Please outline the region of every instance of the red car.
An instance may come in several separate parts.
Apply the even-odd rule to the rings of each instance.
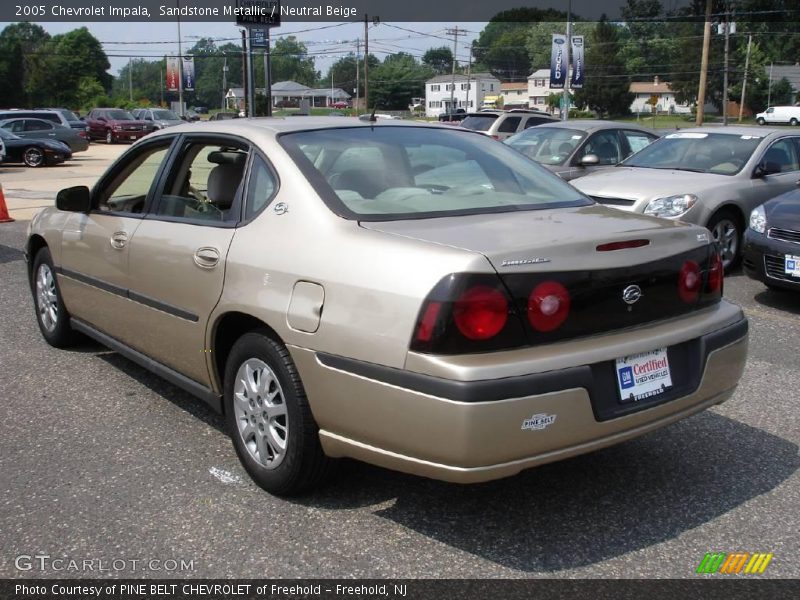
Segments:
[[[137,140],[153,131],[153,125],[147,122],[135,119],[131,113],[123,109],[109,108],[95,108],[83,119],[88,126],[90,139],[98,139],[105,140],[109,145],[121,141],[133,141]]]
[[[343,101],[337,101],[332,104],[332,107],[338,109],[344,109],[349,108],[349,104],[347,102]]]

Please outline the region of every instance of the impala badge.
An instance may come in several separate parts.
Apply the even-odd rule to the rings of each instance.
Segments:
[[[522,266],[526,265],[546,263],[550,262],[550,258],[538,257],[531,257],[533,258],[513,259],[504,259],[501,265],[502,267],[517,266]]]
[[[635,304],[643,295],[641,288],[637,285],[633,284],[635,285],[630,285],[623,290],[622,297],[623,300],[626,304],[631,305]]]

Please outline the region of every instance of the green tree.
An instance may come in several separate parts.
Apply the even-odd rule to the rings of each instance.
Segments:
[[[528,37],[531,24],[549,21],[566,20],[566,13],[553,9],[517,8],[497,13],[482,31],[473,44],[473,51],[477,64],[477,69],[487,69],[501,80],[510,81],[524,81],[536,67],[528,46]],[[547,45],[549,49],[549,38]]]
[[[624,61],[627,73],[631,75],[632,81],[641,81],[652,80],[655,75],[659,75],[662,79],[674,68],[671,63],[675,42],[672,33],[673,27],[669,21],[664,19],[664,10],[659,0],[627,0],[626,6],[622,7],[621,13],[627,28],[620,30],[621,51],[620,55]]]
[[[619,55],[620,51],[617,26],[607,21],[604,14],[586,43],[586,78],[584,87],[575,93],[575,104],[580,107],[588,107],[602,116],[616,116],[628,114],[634,96],[629,90],[630,80],[626,73],[624,64]]]
[[[88,76],[84,76],[79,81],[75,96],[75,107],[84,110],[88,110],[95,106],[107,105],[107,97],[103,86],[94,77]]]
[[[359,86],[358,97],[363,98],[364,85],[363,74],[363,58],[357,61],[356,56],[352,53],[334,62],[320,82],[321,87],[330,87],[332,80],[334,88],[340,88],[349,94],[355,97],[357,62],[359,75],[358,80]],[[374,55],[370,54],[369,59],[370,79],[373,80],[374,69],[380,65],[380,61]]]
[[[273,83],[291,80],[311,87],[315,86],[320,77],[320,73],[316,71],[314,58],[309,56],[306,45],[298,41],[295,36],[290,36],[276,40],[271,50],[271,79]],[[261,83],[257,85],[263,87],[264,59],[263,53],[255,55],[254,65],[256,81],[261,74]]]
[[[0,93],[0,106],[11,107],[28,107],[32,106],[27,93],[31,74],[39,61],[43,48],[47,43],[50,37],[41,26],[26,22],[9,25],[0,32]]]
[[[449,47],[444,46],[436,48],[431,48],[426,51],[422,58],[422,63],[430,68],[436,74],[443,74],[452,72],[453,62],[453,54]]]
[[[425,81],[433,75],[432,69],[428,66],[417,63],[414,57],[409,54],[401,52],[386,57],[382,64],[370,70],[369,95],[369,108],[375,107],[380,109],[395,110],[406,110],[410,104],[412,98],[424,96]]]

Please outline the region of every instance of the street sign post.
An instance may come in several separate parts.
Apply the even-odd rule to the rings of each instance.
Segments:
[[[236,0],[235,12],[236,16],[236,24],[248,30],[247,71],[247,80],[251,83],[249,87],[249,96],[247,100],[247,108],[248,116],[255,116],[255,87],[254,66],[252,50],[255,47],[265,47],[265,91],[267,103],[267,116],[272,116],[271,93],[270,43],[269,28],[280,26],[280,0]]]

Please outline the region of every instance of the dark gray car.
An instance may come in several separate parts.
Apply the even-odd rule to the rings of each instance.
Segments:
[[[72,153],[88,150],[89,142],[85,132],[68,127],[57,125],[44,119],[28,118],[16,118],[0,121],[0,127],[24,139],[45,139],[61,141],[69,147]]]
[[[527,129],[509,138],[504,142],[566,180],[578,178],[600,169],[614,166],[627,157],[644,148],[659,137],[653,132],[635,125],[601,120],[581,120],[549,123]]]

